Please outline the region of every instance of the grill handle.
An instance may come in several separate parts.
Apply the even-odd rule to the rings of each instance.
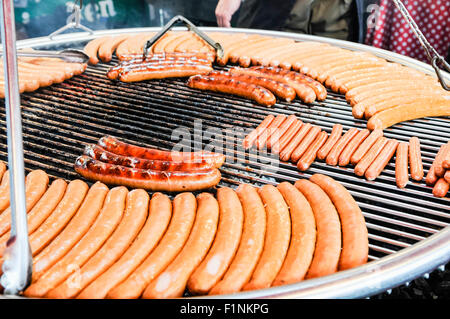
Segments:
[[[223,49],[220,43],[216,42],[208,36],[202,31],[197,28],[194,24],[184,17],[180,15],[178,15],[173,18],[163,27],[161,31],[160,31],[148,41],[146,43],[144,47],[144,53],[143,59],[145,60],[148,55],[150,49],[154,43],[158,40],[166,33],[177,23],[182,22],[187,26],[188,30],[192,31],[206,42],[212,47],[214,48],[219,58],[223,58]]]
[[[10,295],[15,295],[22,291],[30,282],[32,269],[32,257],[28,237],[28,232],[25,195],[25,178],[23,154],[22,125],[16,51],[16,42],[13,0],[5,0],[1,2],[0,14],[4,72],[5,86],[5,97],[7,133],[8,161],[10,187],[11,227],[10,236],[4,253],[3,274],[0,280],[1,284],[5,288],[4,293]]]

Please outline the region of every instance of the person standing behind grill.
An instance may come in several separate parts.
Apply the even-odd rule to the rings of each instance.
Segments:
[[[215,11],[217,22],[220,27],[231,27],[231,17],[239,10],[239,16],[236,26],[244,28],[265,29],[312,34],[346,40],[351,40],[355,37],[353,25],[356,20],[355,0],[285,0],[281,1],[271,0],[219,0]]]

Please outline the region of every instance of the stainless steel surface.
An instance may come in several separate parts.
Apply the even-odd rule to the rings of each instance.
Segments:
[[[10,238],[4,253],[3,272],[1,279],[1,283],[4,288],[4,294],[17,294],[25,288],[31,279],[31,272],[32,260],[28,238],[27,220],[25,196],[25,184],[21,116],[16,53],[16,45],[14,11],[13,1],[2,1],[0,12],[1,32],[3,52],[4,77],[5,81],[5,100],[8,154],[8,163],[10,183],[10,193],[11,225]]]
[[[220,297],[255,298],[313,298],[357,298],[369,296],[402,284],[431,271],[450,260],[449,200],[432,197],[431,188],[418,183],[410,183],[404,190],[396,188],[394,166],[390,164],[376,181],[370,182],[356,176],[351,168],[332,167],[316,161],[307,172],[301,174],[292,163],[277,162],[275,158],[260,152],[246,152],[239,147],[247,132],[258,125],[267,114],[296,114],[302,121],[314,124],[329,132],[335,123],[341,123],[346,130],[352,127],[364,128],[366,121],[353,119],[349,105],[341,95],[330,92],[327,100],[306,105],[296,100],[290,103],[279,102],[272,109],[256,105],[247,100],[217,93],[202,92],[188,88],[183,79],[159,80],[128,84],[111,82],[104,76],[109,65],[100,64],[88,68],[85,73],[63,83],[22,95],[25,149],[25,159],[28,169],[43,168],[52,176],[69,179],[80,178],[71,168],[75,159],[83,150],[84,144],[96,142],[99,137],[108,134],[116,135],[127,141],[170,150],[178,141],[172,138],[174,130],[181,129],[194,137],[203,136],[199,144],[203,147],[209,145],[200,126],[220,129],[224,136],[223,145],[227,160],[221,170],[223,177],[220,185],[234,187],[243,181],[257,185],[307,178],[315,173],[324,173],[336,179],[349,189],[363,211],[369,232],[370,263],[360,267],[321,278],[290,285]],[[450,120],[446,118],[426,118],[399,124],[385,130],[385,136],[407,141],[412,135],[421,138],[424,167],[426,173],[440,145],[450,139]],[[349,49],[366,51],[434,75],[433,69],[428,65],[387,51],[349,42],[304,35],[244,29],[226,29],[225,32],[245,32],[292,38],[301,41],[317,41],[326,42]],[[132,32],[146,32],[158,30],[154,28],[103,31],[90,35],[85,33],[63,36],[54,41],[44,38],[21,41],[17,46],[54,49],[67,46],[80,47],[88,40],[99,36]],[[4,158],[8,151],[0,145],[0,157]],[[217,28],[201,28],[205,31],[224,31]],[[6,134],[2,131],[0,137],[3,141]],[[1,116],[0,123],[5,124],[5,119]]]
[[[47,58],[58,58],[71,63],[87,63],[89,60],[89,56],[81,50],[73,49],[67,49],[60,51],[37,51],[39,50],[31,51],[18,51],[16,55],[24,57]],[[0,52],[0,56],[3,54]]]

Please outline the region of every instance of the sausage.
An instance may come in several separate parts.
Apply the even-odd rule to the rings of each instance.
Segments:
[[[397,106],[377,113],[368,120],[367,126],[370,130],[379,129],[384,129],[401,122],[427,117],[450,116],[450,103],[446,102],[439,102],[427,104],[422,102],[417,103],[401,104]]]
[[[201,263],[195,270],[190,277],[187,283],[188,290],[193,294],[207,294],[212,288],[222,277],[230,265],[239,245],[242,234],[244,217],[241,203],[236,193],[233,189],[226,187],[222,187],[217,190],[217,197],[219,208],[219,222],[217,232],[213,243],[207,255]]]
[[[420,142],[418,138],[416,137],[411,137],[409,141],[409,156],[410,174],[412,179],[417,181],[421,181],[424,177],[423,166],[420,147]]]
[[[106,150],[119,155],[130,156],[151,160],[176,161],[184,161],[195,160],[200,161],[211,158],[215,160],[216,165],[223,164],[225,157],[223,154],[203,151],[195,152],[183,152],[159,150],[158,149],[142,147],[123,142],[116,138],[111,136],[106,136],[99,139],[98,144],[100,146]]]
[[[315,174],[311,176],[310,181],[318,185],[326,193],[333,203],[339,215],[342,231],[342,249],[339,261],[339,270],[344,270],[359,266],[367,262],[369,246],[368,241],[368,232],[362,212],[353,197],[345,187],[331,177],[321,174]]]
[[[6,165],[4,162],[0,161],[0,180],[2,180],[3,176],[6,171],[7,170]]]
[[[293,39],[281,38],[267,37],[267,38],[254,45],[247,49],[243,48],[237,52],[238,56],[239,56],[238,61],[239,65],[243,67],[249,67],[253,60],[257,59],[261,59],[261,55],[262,55],[269,49],[276,47],[281,50],[282,50],[285,45],[294,43]]]
[[[290,142],[300,129],[304,123],[300,120],[295,120],[286,132],[277,142],[272,145],[271,149],[271,153],[275,154],[279,154]]]
[[[251,68],[242,68],[236,67],[230,69],[229,72],[235,74],[243,74],[260,77],[266,77],[271,79],[277,81],[284,83],[290,86],[295,90],[297,95],[303,102],[308,103],[313,103],[316,99],[316,94],[313,88],[306,84],[289,78],[284,75],[268,73],[263,72],[263,70],[259,70]]]
[[[292,123],[297,120],[296,115],[292,114],[285,119],[279,127],[275,129],[275,130],[270,136],[267,141],[266,145],[268,149],[271,149],[273,145],[279,141],[284,134],[288,130]]]
[[[275,116],[271,114],[268,114],[264,119],[258,126],[258,127],[248,134],[244,139],[242,144],[244,149],[248,149],[252,147],[258,137],[265,129],[269,127],[269,126],[272,122],[274,120]]]
[[[445,174],[444,173],[444,178],[447,183],[450,183],[450,170],[447,170]]]
[[[51,214],[39,227],[38,229],[29,236],[30,248],[33,256],[35,256],[55,238],[67,224],[76,212],[82,203],[89,188],[87,184],[80,180],[72,180],[67,186],[66,190],[63,197]]]
[[[97,182],[91,187],[77,212],[60,234],[53,239],[34,259],[33,264],[33,268],[32,281],[35,282],[51,267],[68,253],[73,246],[77,243],[88,230],[94,222],[98,215],[103,205],[106,196],[109,190],[107,186],[99,182]]]
[[[358,132],[355,137],[351,139],[345,147],[339,156],[339,160],[338,162],[339,166],[347,166],[350,162],[351,157],[359,146],[363,143],[366,138],[370,135],[370,131],[367,129],[363,129]]]
[[[341,137],[343,129],[343,126],[340,124],[335,124],[333,127],[329,137],[326,141],[324,145],[318,150],[317,154],[317,158],[321,160],[324,160],[327,156],[336,143]]]
[[[197,196],[198,207],[194,224],[190,235],[184,247],[177,256],[162,273],[157,276],[146,288],[142,296],[144,299],[157,298],[174,298],[181,297],[185,291],[187,282],[190,276],[206,255],[212,243],[216,233],[219,214],[219,207],[217,201],[212,194],[206,193],[202,193]]]
[[[49,291],[61,283],[70,275],[80,269],[83,265],[103,244],[109,237],[121,220],[125,206],[125,201],[128,191],[125,187],[121,186],[111,189],[108,193],[103,206],[99,215],[93,224],[78,243],[61,259],[42,275],[37,281],[33,283],[24,291],[24,295],[28,297],[45,297]]]
[[[189,31],[185,31],[187,32],[182,32],[175,37],[170,41],[168,42],[164,48],[164,52],[174,52],[177,46],[181,43],[188,40],[189,38],[193,36],[193,32]]]
[[[429,169],[425,179],[427,185],[431,186],[435,184],[438,179],[438,177],[436,174],[435,167],[439,165],[439,164],[442,160],[442,156],[443,156],[445,150],[446,144],[442,144],[444,145],[441,145],[430,168]]]
[[[326,89],[322,84],[303,74],[293,71],[288,70],[281,68],[260,66],[256,66],[251,68],[261,72],[274,75],[280,75],[298,83],[302,83],[307,85],[314,90],[315,95],[319,101],[323,100],[327,97],[327,93]]]
[[[136,237],[145,222],[148,212],[148,208],[149,196],[147,192],[141,189],[135,189],[127,193],[125,212],[118,226],[99,250],[82,266],[80,270],[69,276],[65,281],[55,288],[49,291],[47,295],[48,298],[66,299],[75,297],[80,291],[112,265],[127,249]]]
[[[438,157],[436,157],[436,164],[434,168],[435,172],[435,174],[439,177],[443,177],[445,172],[445,170],[443,166],[443,162],[449,157],[450,157],[450,142],[449,142],[445,144],[442,151],[442,155]]]
[[[261,77],[244,74],[238,74],[222,71],[213,71],[208,74],[209,77],[228,79],[232,79],[236,81],[248,83],[263,87],[267,89],[280,98],[288,102],[292,101],[295,97],[296,93],[294,89],[284,83],[276,81],[266,77]]]
[[[286,257],[281,268],[272,284],[274,286],[294,283],[303,280],[310,265],[313,257],[316,240],[316,224],[312,208],[307,200],[298,189],[288,182],[282,182],[277,187],[283,197],[289,208],[292,228],[290,242]]]
[[[154,193],[150,201],[148,218],[135,240],[119,259],[110,267],[81,291],[76,298],[83,299],[101,299],[105,297],[110,290],[124,280],[134,271],[156,246],[164,234],[170,221],[172,213],[172,203],[169,197],[161,193]]]
[[[123,42],[129,38],[128,34],[124,35],[122,35],[116,36],[104,42],[99,46],[98,51],[98,57],[104,62],[110,62],[112,59],[112,55],[118,46]]]
[[[213,76],[201,75],[194,75],[189,78],[187,84],[189,87],[199,89],[231,94],[253,100],[259,104],[265,106],[273,106],[276,102],[276,98],[272,92],[260,86],[251,83],[243,82],[233,79],[217,78]]]
[[[397,148],[399,142],[394,139],[390,139],[386,144],[377,157],[371,164],[367,169],[365,173],[365,177],[369,180],[373,180],[377,178],[393,156]]]
[[[396,155],[395,169],[395,173],[396,183],[397,187],[402,188],[406,187],[407,184],[409,180],[408,171],[408,143],[404,142],[400,142],[397,148]]]
[[[270,287],[282,266],[288,250],[291,236],[291,225],[289,209],[283,197],[275,186],[267,184],[259,188],[258,192],[265,206],[267,220],[267,224],[263,251],[250,280],[243,288],[243,290],[250,290],[266,288]]]
[[[384,137],[379,137],[376,142],[368,151],[363,157],[357,164],[354,169],[355,174],[359,176],[364,176],[365,173],[368,168],[372,163],[378,156],[378,155],[387,143],[388,139]]]
[[[329,165],[335,166],[339,163],[339,158],[346,146],[356,137],[359,132],[360,131],[356,128],[350,128],[336,143],[330,151],[326,158],[326,163]]]
[[[142,69],[124,69],[119,75],[119,80],[123,82],[136,82],[155,79],[161,79],[175,77],[188,77],[201,74],[206,74],[212,71],[212,66],[198,63],[188,63],[176,63],[164,65],[150,65]]]
[[[244,225],[240,243],[237,252],[223,278],[209,291],[209,295],[228,294],[240,291],[244,285],[248,282],[260,258],[263,249],[266,230],[266,212],[262,201],[255,188],[247,184],[240,184],[236,190],[242,205],[244,214]]]
[[[100,146],[94,144],[90,144],[85,147],[84,154],[94,159],[105,163],[112,164],[134,168],[155,170],[156,171],[192,171],[219,168],[223,164],[212,158],[205,158],[199,161],[189,159],[185,161],[174,161],[152,160],[143,159],[131,156],[127,156],[115,154],[104,149]]]
[[[142,188],[147,190],[158,191],[164,190],[169,192],[186,191],[191,191],[209,188],[218,184],[221,178],[220,170],[214,169],[188,172],[180,171],[157,171],[131,168],[117,165],[104,163],[83,155],[77,158],[75,164],[75,170],[82,176],[89,180],[99,181],[109,185],[121,185],[133,188]]]
[[[350,162],[354,165],[355,165],[359,162],[375,143],[379,138],[383,136],[383,131],[378,129],[377,130],[373,130],[370,134],[359,146],[356,150],[351,157]]]
[[[306,151],[314,141],[321,131],[321,128],[317,126],[312,126],[312,127],[301,142],[300,142],[292,153],[290,159],[292,162],[296,163],[300,158]]]
[[[310,181],[304,179],[296,181],[294,186],[302,193],[309,203],[312,209],[315,219],[317,233],[314,254],[308,270],[305,276],[306,279],[323,276],[337,272],[341,249],[341,226],[338,213],[334,205],[326,193],[316,184]]]
[[[128,48],[129,47],[129,43],[133,41],[133,39],[140,37],[140,34],[132,34],[128,35],[128,38],[118,45],[116,49],[116,55],[120,61],[122,61],[130,58],[130,55],[132,55]]]
[[[305,123],[307,124],[302,125],[298,132],[296,134],[287,145],[285,148],[283,148],[279,154],[279,158],[283,161],[289,161],[293,152],[305,137],[311,130],[313,126],[309,123]]]
[[[25,200],[27,214],[32,209],[42,196],[48,188],[49,178],[47,174],[42,170],[33,170],[26,176],[25,187]],[[0,218],[0,235],[3,235],[10,230],[11,224],[11,207],[9,207],[1,213]]]
[[[224,44],[224,53],[222,57],[220,59],[218,56],[216,62],[221,66],[222,66],[226,65],[230,57],[234,51],[236,49],[242,47],[242,43],[248,44],[247,45],[254,41],[257,41],[254,39],[259,39],[262,37],[258,35],[251,35],[243,33],[239,34],[234,35],[234,40],[227,44]]]
[[[28,234],[32,234],[43,222],[52,212],[61,200],[67,187],[67,183],[61,179],[57,179],[52,182],[50,186],[33,208],[27,215],[28,225]],[[2,257],[4,252],[4,248],[6,247],[6,243],[10,236],[10,232],[6,232],[3,236],[0,237],[0,257]]]
[[[176,257],[184,246],[190,233],[195,217],[197,209],[197,204],[195,196],[191,193],[180,193],[173,199],[173,215],[168,228],[158,245],[154,249],[135,270],[131,273],[129,277],[109,291],[106,298],[119,299],[128,299],[140,297],[142,293],[149,283],[161,273]]]
[[[9,170],[8,170],[3,174],[0,186],[0,212],[2,212],[7,208],[9,207],[10,203],[10,185]]]
[[[285,121],[287,117],[283,114],[278,114],[275,118],[266,129],[260,134],[258,136],[256,140],[256,145],[257,149],[261,150],[262,149],[266,146],[267,141],[271,136]]]
[[[436,197],[445,197],[449,190],[450,186],[449,182],[448,182],[442,177],[440,177],[435,184],[432,190],[432,194]]]
[[[99,61],[98,57],[97,56],[98,50],[101,45],[111,39],[112,38],[108,36],[106,37],[100,37],[92,40],[88,42],[85,46],[83,50],[89,57],[89,63],[94,65],[98,63]]]
[[[311,165],[314,161],[316,157],[318,151],[324,144],[328,138],[328,134],[324,131],[321,131],[313,142],[308,148],[298,161],[297,164],[297,168],[301,171],[306,171]]]

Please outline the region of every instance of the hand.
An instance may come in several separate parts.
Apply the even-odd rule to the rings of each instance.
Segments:
[[[215,14],[217,19],[217,23],[219,27],[231,27],[231,20],[232,16],[238,9],[240,5],[241,1],[242,0],[219,0],[215,10]]]

